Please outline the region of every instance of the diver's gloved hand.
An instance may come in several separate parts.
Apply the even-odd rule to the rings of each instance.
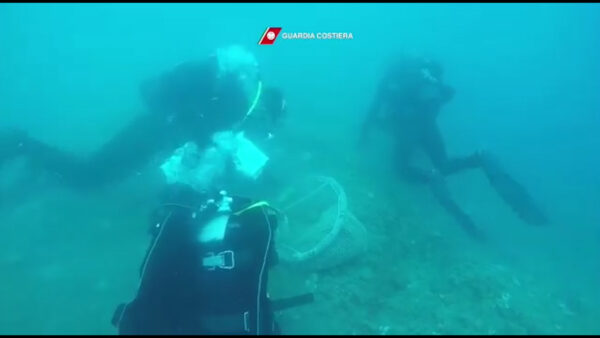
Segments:
[[[5,162],[18,156],[23,150],[24,145],[27,140],[28,136],[26,132],[22,130],[16,129],[7,129],[3,130],[0,130],[0,166]]]

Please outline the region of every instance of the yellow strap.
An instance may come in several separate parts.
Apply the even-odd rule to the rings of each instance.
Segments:
[[[255,95],[254,99],[249,109],[246,114],[241,121],[239,121],[233,129],[239,129],[241,125],[245,124],[244,123],[254,111],[260,99],[262,91],[262,81],[259,81],[257,91]]]
[[[261,201],[256,203],[255,203],[241,210],[234,213],[236,216],[241,214],[249,210],[257,207],[261,207],[265,206],[271,208],[267,201]]]
[[[262,81],[259,81],[258,84],[257,91],[255,95],[254,99],[245,117],[246,118],[251,115],[258,103],[259,102],[262,91]]]

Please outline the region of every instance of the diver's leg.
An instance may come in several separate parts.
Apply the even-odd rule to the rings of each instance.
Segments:
[[[488,179],[491,185],[499,195],[522,219],[528,223],[538,225],[546,224],[549,221],[543,211],[536,205],[526,189],[503,169],[493,156],[487,152],[479,151],[467,157],[448,159],[442,138],[437,125],[434,124],[427,132],[423,141],[424,148],[429,155],[436,168],[445,176],[465,170],[480,167]]]
[[[439,171],[433,171],[432,178],[430,182],[432,191],[437,200],[462,227],[468,234],[475,238],[482,239],[483,235],[467,213],[463,211],[452,197],[447,187],[444,177],[450,174],[466,169],[476,167],[478,164],[476,159],[470,157],[464,158],[457,158],[450,160],[448,159],[442,137],[435,123],[431,128],[424,133],[422,143],[425,152],[427,153],[435,167]]]
[[[482,238],[482,234],[475,226],[470,218],[456,203],[451,197],[444,180],[444,177],[435,170],[427,170],[411,165],[410,162],[413,152],[418,144],[415,138],[410,139],[404,138],[399,138],[396,147],[396,159],[400,172],[404,178],[411,182],[416,183],[429,184],[433,194],[438,201],[463,228],[472,236],[478,238]]]
[[[476,153],[469,156],[449,158],[446,151],[445,145],[437,124],[433,123],[424,132],[422,143],[425,150],[435,167],[444,177],[464,170],[476,168],[481,166],[481,159],[479,153]]]
[[[404,135],[405,136],[398,136],[396,141],[395,158],[395,163],[401,175],[408,181],[412,183],[427,184],[431,182],[434,177],[434,171],[421,168],[411,164],[411,161],[415,150],[418,144],[415,138]]]
[[[165,120],[158,114],[144,114],[139,116],[101,148],[88,158],[84,166],[85,172],[80,172],[75,183],[85,183],[92,186],[99,186],[123,179],[137,172],[150,163],[159,152],[169,150],[177,145],[179,140],[186,135],[167,127]]]
[[[25,157],[34,169],[43,169],[51,173],[62,174],[72,172],[84,163],[75,156],[48,145],[31,137],[24,131],[7,130],[0,132],[0,165],[8,161],[18,157]]]
[[[39,169],[56,175],[62,183],[75,188],[90,188],[103,186],[113,180],[122,178],[138,169],[149,161],[152,155],[167,142],[163,133],[162,122],[152,115],[142,115],[98,151],[89,158],[82,158],[48,145],[21,132],[5,132],[0,138],[0,161],[7,160],[20,156],[25,156],[35,169]]]

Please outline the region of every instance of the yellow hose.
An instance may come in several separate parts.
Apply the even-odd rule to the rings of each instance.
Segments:
[[[256,94],[252,104],[246,115],[246,117],[250,116],[250,115],[256,107],[259,101],[262,91],[262,81],[258,81],[258,86]]]

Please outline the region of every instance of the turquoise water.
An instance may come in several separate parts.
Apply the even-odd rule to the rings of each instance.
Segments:
[[[272,272],[271,293],[281,295],[303,290],[315,291],[315,303],[280,313],[280,322],[285,333],[330,334],[474,334],[600,334],[600,159],[600,67],[600,6],[593,4],[187,4],[54,4],[18,5],[1,4],[0,13],[0,126],[24,129],[34,138],[83,157],[94,151],[135,118],[143,109],[139,94],[140,82],[188,60],[204,57],[220,46],[233,43],[244,44],[257,55],[264,81],[284,89],[290,113],[275,142],[272,157],[282,178],[316,172],[334,176],[346,190],[350,207],[369,232],[369,251],[346,265],[318,273],[279,267]],[[34,171],[18,160],[0,166],[0,266],[3,271],[0,290],[0,334],[115,334],[109,322],[116,304],[131,298],[137,286],[138,269],[148,244],[147,219],[162,181],[151,169],[90,194],[52,184],[52,173]],[[443,110],[438,121],[450,154],[464,154],[483,148],[493,151],[549,212],[550,226],[532,227],[518,219],[493,191],[480,171],[468,171],[447,180],[455,198],[489,234],[490,243],[476,244],[466,236],[424,187],[405,183],[393,170],[388,138],[384,135],[362,150],[354,147],[358,128],[382,74],[384,61],[398,50],[412,50],[432,55],[444,63],[446,80],[456,88],[456,96]],[[281,26],[284,32],[349,32],[353,40],[277,40],[273,46],[256,45],[266,27]],[[262,188],[251,193],[260,197]]]

